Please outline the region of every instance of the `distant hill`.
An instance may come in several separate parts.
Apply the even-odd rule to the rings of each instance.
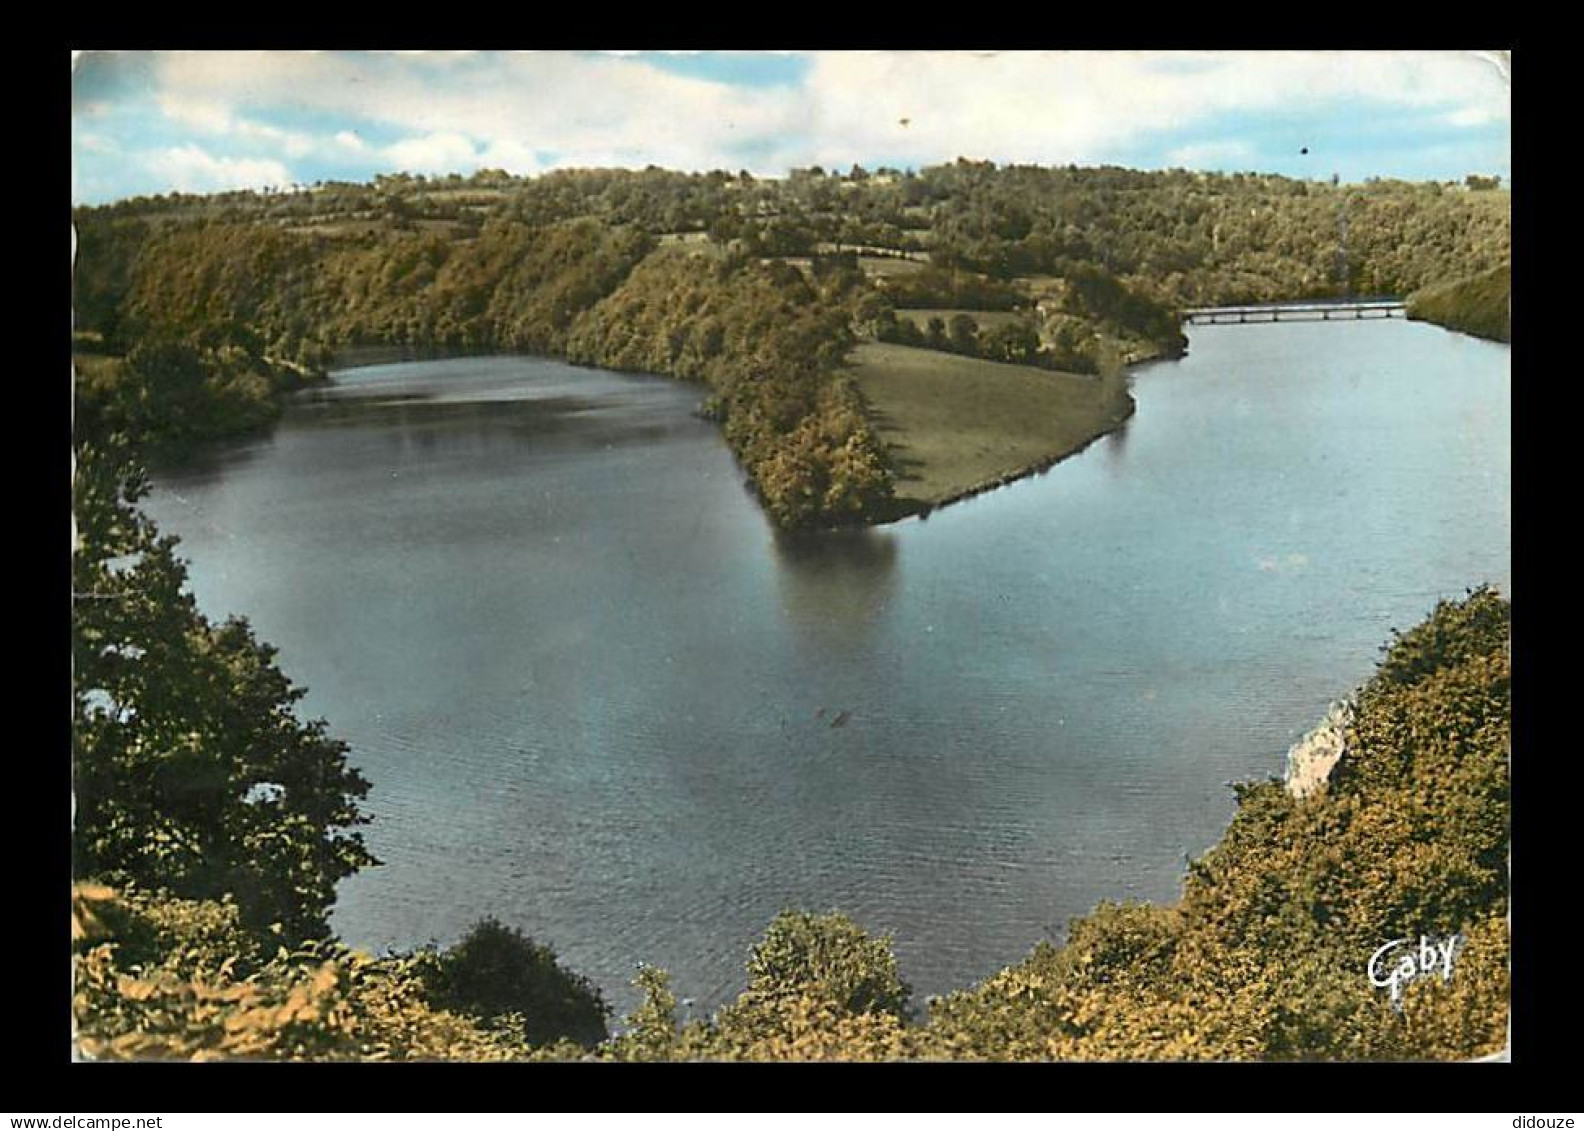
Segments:
[[[269,426],[294,387],[320,377],[349,350],[387,349],[416,357],[516,351],[697,380],[710,387],[710,411],[777,525],[823,527],[876,521],[893,511],[897,454],[877,438],[867,403],[842,370],[857,342],[872,339],[955,357],[1088,375],[1186,348],[1177,312],[1186,307],[1365,294],[1405,296],[1444,280],[1472,277],[1510,260],[1510,193],[1497,189],[1374,180],[1346,187],[1260,175],[1006,166],[962,160],[916,172],[793,170],[784,178],[658,170],[566,170],[523,179],[488,170],[467,178],[384,175],[365,185],[331,182],[280,191],[146,197],[75,211],[74,327],[94,353],[77,388],[80,431],[123,431],[144,445],[177,448]]]

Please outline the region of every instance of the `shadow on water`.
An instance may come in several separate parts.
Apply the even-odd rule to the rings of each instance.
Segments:
[[[262,431],[244,439],[233,438],[190,445],[178,451],[147,456],[148,472],[153,479],[164,484],[192,486],[207,486],[217,483],[230,473],[260,458],[275,445],[273,431]]]
[[[372,950],[458,937],[490,904],[552,941],[568,965],[593,977],[620,1012],[640,1004],[628,985],[633,960],[659,961],[710,1010],[741,988],[743,958],[780,906],[839,907],[871,929],[895,932],[898,957],[920,994],[946,993],[1020,959],[1046,927],[1090,912],[1101,899],[1178,897],[1184,853],[1215,842],[1232,812],[1223,781],[1264,779],[1328,701],[1369,674],[1386,631],[1483,576],[1511,579],[1508,352],[1387,323],[1204,329],[1191,358],[1133,384],[1139,416],[1049,477],[914,524],[771,539],[717,429],[696,419],[697,388],[531,361],[478,359],[346,377],[377,402],[432,391],[432,399],[376,408],[391,427],[302,428],[294,405],[273,442],[243,443],[208,473],[219,485],[154,493],[162,529],[182,537],[200,603],[250,617],[372,780],[370,843],[387,862],[344,885],[334,921],[346,942]],[[661,444],[587,451],[591,434],[643,427],[668,429]],[[532,413],[510,401],[598,398],[601,409]],[[390,484],[390,443],[412,444],[415,475]],[[418,448],[422,432],[443,450],[445,466]],[[515,443],[508,418],[539,436]],[[1295,642],[1294,625],[1326,629]]]
[[[586,398],[564,396],[524,400],[437,400],[432,394],[410,393],[372,395],[362,392],[352,395],[324,396],[298,402],[292,414],[292,426],[300,429],[353,427],[383,430],[404,430],[462,425],[507,423],[539,430],[552,430],[566,426],[568,417],[597,406]]]
[[[1125,459],[1128,440],[1134,418],[1130,416],[1114,429],[1103,437],[1100,442],[1108,464],[1119,464]]]
[[[781,608],[790,625],[823,646],[846,641],[857,643],[883,620],[897,587],[898,545],[894,534],[870,529],[776,535],[774,556]]]
[[[428,394],[344,395],[305,401],[295,407],[290,423],[293,429],[310,430],[355,428],[380,437],[388,447],[406,448],[414,444],[425,450],[502,443],[516,445],[553,443],[556,447],[596,450],[627,444],[653,442],[691,423],[647,418],[642,413],[613,407],[601,400],[575,396],[555,396],[530,399],[480,400],[439,400]]]

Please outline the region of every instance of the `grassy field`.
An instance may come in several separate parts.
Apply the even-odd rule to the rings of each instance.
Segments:
[[[869,403],[871,418],[882,440],[887,443],[897,466],[897,516],[923,512],[950,501],[976,494],[1051,465],[1115,428],[1132,413],[1133,404],[1121,379],[1109,381],[1024,366],[1003,364],[892,344],[863,343],[854,351],[851,374]]]
[[[926,263],[921,260],[882,256],[871,256],[859,255],[858,266],[868,278],[883,278],[914,274],[924,269]]]
[[[657,242],[663,246],[677,244],[697,244],[709,242],[710,237],[707,231],[682,231],[662,233],[658,235]]]
[[[930,318],[939,317],[949,327],[952,319],[959,314],[972,318],[981,331],[1020,321],[1024,317],[1012,311],[994,311],[963,309],[951,309],[899,308],[895,311],[897,318],[912,321],[921,331],[927,329]]]
[[[910,275],[922,270],[928,265],[920,260],[891,257],[859,255],[857,259],[857,266],[869,279]],[[763,257],[763,262],[781,261],[799,268],[806,273],[812,269],[812,259],[806,256]]]

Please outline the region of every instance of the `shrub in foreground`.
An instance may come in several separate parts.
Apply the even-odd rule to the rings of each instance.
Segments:
[[[496,1021],[514,1015],[523,1039],[534,1046],[564,1039],[587,1047],[608,1038],[606,1020],[609,1010],[597,988],[584,978],[563,968],[550,948],[537,943],[519,930],[488,917],[476,923],[458,943],[434,957],[425,978],[429,1000],[437,1007]]]

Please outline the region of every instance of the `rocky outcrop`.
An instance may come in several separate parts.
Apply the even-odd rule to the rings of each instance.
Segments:
[[[1290,748],[1287,755],[1286,788],[1293,797],[1301,799],[1311,795],[1327,783],[1335,767],[1346,753],[1347,732],[1353,721],[1353,705],[1346,700],[1331,704],[1323,721]]]

